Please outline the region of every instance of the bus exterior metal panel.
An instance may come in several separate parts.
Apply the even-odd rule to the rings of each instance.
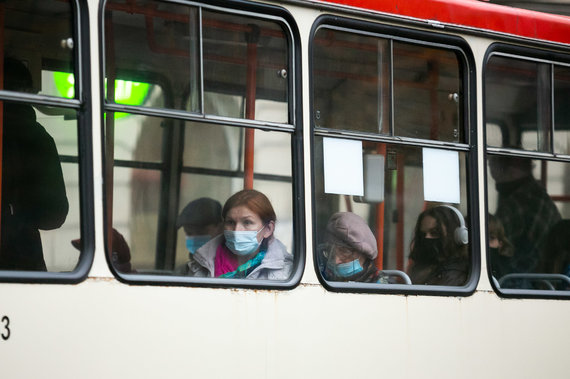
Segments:
[[[570,305],[569,301],[549,299],[502,299],[493,291],[487,275],[485,252],[481,252],[481,275],[475,292],[467,297],[329,292],[319,284],[313,266],[310,145],[309,70],[308,46],[312,24],[322,13],[311,5],[322,2],[303,2],[271,3],[287,9],[296,21],[302,48],[302,80],[304,156],[306,259],[301,283],[292,290],[209,288],[148,285],[127,285],[117,280],[109,269],[104,248],[104,196],[102,116],[102,81],[96,68],[100,65],[100,3],[95,0],[80,3],[89,13],[90,56],[83,61],[92,66],[89,89],[92,102],[93,187],[95,254],[88,278],[79,284],[36,284],[0,283],[0,373],[5,378],[57,377],[62,378],[189,378],[369,378],[567,378],[567,343],[570,339],[569,321]],[[337,1],[344,4],[395,13],[391,25],[400,25],[396,20],[399,14],[460,24],[457,14],[462,9],[466,26],[483,27],[496,24],[497,31],[514,34],[515,20],[499,22],[513,14],[523,21],[521,36],[565,43],[570,41],[570,23],[559,17],[545,15],[532,21],[531,14],[471,1],[460,4],[449,1]],[[476,89],[476,133],[483,135],[482,74],[486,49],[497,39],[464,34],[454,31],[470,45],[475,61]],[[484,139],[479,137],[478,142],[478,189],[478,220],[485,220]],[[550,19],[556,21],[548,33],[538,30],[531,36],[534,25],[546,25]],[[485,247],[487,238],[483,229],[472,234]],[[334,12],[329,13],[350,17],[343,7]],[[477,12],[493,8],[495,17]],[[378,22],[372,14],[367,21]],[[401,25],[410,25],[405,17]]]

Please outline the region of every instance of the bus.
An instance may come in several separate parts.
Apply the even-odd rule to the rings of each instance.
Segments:
[[[8,0],[0,2],[0,159],[0,373],[7,378],[193,377],[314,378],[371,377],[410,378],[566,378],[564,343],[570,335],[570,179],[570,20],[566,17],[469,0]]]

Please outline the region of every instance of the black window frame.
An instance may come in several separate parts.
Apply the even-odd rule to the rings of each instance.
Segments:
[[[465,152],[468,162],[467,170],[468,172],[466,185],[468,214],[466,221],[469,225],[469,242],[471,262],[469,279],[464,286],[409,285],[403,284],[383,284],[327,281],[321,274],[318,266],[317,237],[317,229],[315,219],[313,219],[313,257],[314,269],[319,281],[328,291],[341,292],[417,295],[457,296],[469,296],[475,292],[480,276],[480,259],[478,206],[477,143],[478,137],[476,131],[476,90],[475,61],[471,49],[466,40],[458,36],[372,22],[331,15],[321,15],[313,24],[309,38],[310,106],[311,111],[310,140],[312,152],[310,165],[315,173],[314,139],[315,135],[336,137],[340,138],[419,147],[441,148],[450,151]],[[454,50],[463,56],[462,77],[464,87],[464,96],[469,97],[464,101],[463,118],[465,143],[456,143],[392,136],[362,132],[352,132],[344,130],[315,129],[313,60],[314,38],[317,31],[321,26],[327,26],[357,33],[364,34],[427,47],[439,47]],[[316,214],[315,182],[313,178],[311,185],[312,191],[312,213]],[[393,112],[391,112],[389,130],[393,131]],[[393,102],[393,92],[389,99]]]
[[[70,3],[74,36],[75,90],[75,98],[69,99],[47,95],[34,95],[0,90],[0,100],[7,101],[15,101],[31,105],[53,106],[77,112],[78,158],[63,155],[59,155],[62,162],[78,163],[80,221],[81,249],[75,269],[70,272],[0,271],[0,282],[38,283],[59,284],[76,284],[84,281],[87,277],[94,258],[95,235],[94,230],[94,210],[92,138],[92,119],[90,49],[90,35],[88,6],[86,0],[71,0]]]
[[[291,277],[285,281],[271,281],[267,280],[204,278],[185,276],[126,273],[118,272],[109,260],[109,245],[105,246],[107,263],[114,276],[120,281],[126,284],[145,285],[171,285],[197,287],[289,290],[295,288],[300,282],[305,266],[305,225],[303,147],[303,141],[301,69],[301,40],[297,25],[292,15],[284,8],[272,5],[262,4],[241,0],[218,0],[205,2],[162,0],[157,1],[197,7],[223,13],[255,17],[264,20],[271,20],[286,26],[289,52],[289,71],[287,78],[289,87],[288,100],[288,127],[278,123],[225,117],[202,113],[203,103],[200,112],[194,112],[178,110],[140,107],[107,102],[103,84],[105,76],[105,44],[104,33],[106,1],[101,2],[99,12],[100,40],[104,42],[100,44],[101,111],[101,131],[105,136],[105,111],[122,112],[154,117],[162,117],[174,121],[192,121],[236,127],[243,129],[250,128],[258,130],[287,132],[291,137],[292,185],[292,196],[294,261]],[[108,210],[108,196],[104,188],[103,195],[105,228],[104,229],[105,241],[109,241]],[[106,168],[105,144],[103,143],[102,161]],[[182,168],[179,173],[185,173],[186,169]],[[255,174],[255,178],[264,176]],[[151,163],[149,167],[157,166]]]
[[[486,140],[487,126],[485,93],[486,89],[486,69],[488,61],[494,56],[502,56],[523,61],[546,63],[554,67],[558,64],[570,67],[570,53],[564,53],[545,49],[545,46],[539,45],[534,47],[515,45],[502,42],[496,42],[489,45],[484,55],[482,71],[483,137],[483,164],[486,169],[489,155],[518,157],[550,162],[560,162],[570,164],[570,154],[555,154],[553,143],[555,125],[554,102],[550,102],[551,109],[550,142],[552,152],[522,150],[499,147],[488,147]],[[527,299],[531,298],[548,299],[570,299],[570,291],[535,290],[523,289],[499,288],[493,279],[490,261],[488,208],[489,204],[488,195],[488,172],[484,168],[484,202],[485,218],[484,222],[485,232],[485,250],[487,265],[487,276],[495,293],[502,298],[512,298]],[[554,100],[554,87],[551,87],[551,100]],[[554,75],[551,71],[551,84],[554,84]]]

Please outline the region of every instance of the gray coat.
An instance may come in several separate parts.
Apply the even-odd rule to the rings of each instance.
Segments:
[[[266,254],[260,265],[253,270],[247,277],[247,279],[276,280],[284,280],[288,279],[291,273],[293,265],[293,259],[292,255],[288,253],[285,246],[277,239],[272,236],[269,240]],[[192,260],[187,263],[187,275],[199,277],[214,277],[214,262],[218,246],[226,241],[222,233],[208,242],[196,251]]]

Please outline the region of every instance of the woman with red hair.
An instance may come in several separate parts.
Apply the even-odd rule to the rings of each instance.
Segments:
[[[213,239],[196,251],[193,261],[188,263],[188,275],[203,277],[239,278],[276,280],[284,280],[289,277],[292,269],[293,259],[281,242],[273,236],[275,228],[276,216],[269,200],[263,193],[250,189],[238,192],[230,197],[226,202],[222,210],[224,232]]]

